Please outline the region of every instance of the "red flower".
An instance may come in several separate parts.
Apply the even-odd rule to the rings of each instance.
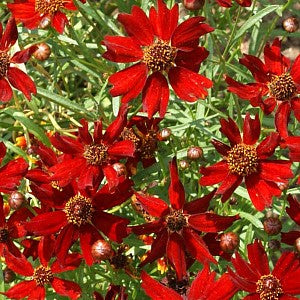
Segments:
[[[118,141],[120,135],[126,123],[126,109],[121,108],[119,115],[109,126],[103,136],[102,131],[102,122],[98,121],[94,123],[94,133],[92,137],[88,130],[88,124],[85,120],[81,120],[82,128],[78,128],[78,135],[77,139],[65,136],[61,136],[57,133],[51,137],[52,144],[59,150],[66,154],[71,155],[70,159],[65,159],[61,162],[48,169],[54,174],[50,180],[57,181],[60,187],[64,187],[78,177],[78,185],[81,190],[88,188],[97,190],[104,176],[105,176],[111,189],[117,186],[119,181],[119,177],[112,165],[121,158],[133,157],[135,149],[132,141]]]
[[[169,261],[175,269],[179,281],[186,275],[186,256],[185,252],[187,252],[194,258],[201,262],[216,262],[210,253],[206,245],[199,235],[199,232],[216,232],[227,229],[235,220],[239,219],[238,215],[226,217],[218,215],[214,213],[205,212],[207,209],[210,201],[214,194],[213,192],[203,197],[185,204],[185,198],[183,186],[179,179],[175,157],[170,164],[170,171],[171,181],[169,189],[169,199],[171,204],[171,208],[161,199],[136,193],[137,198],[144,210],[152,216],[158,219],[145,224],[131,227],[132,232],[139,235],[144,234],[155,233],[156,237],[146,258],[141,264],[141,266],[145,265],[166,254]]]
[[[248,113],[244,119],[243,132],[243,139],[241,136],[238,128],[236,124],[230,117],[228,121],[221,119],[221,132],[226,135],[230,142],[231,147],[217,140],[211,140],[217,151],[223,156],[223,160],[210,167],[201,167],[199,172],[203,175],[200,179],[199,183],[204,186],[207,186],[222,182],[216,193],[222,195],[222,201],[226,201],[240,184],[244,178],[248,193],[253,204],[257,210],[262,210],[266,207],[272,205],[272,196],[281,196],[281,191],[278,184],[288,184],[288,179],[294,177],[291,168],[291,162],[287,160],[271,160],[267,158],[273,155],[275,149],[279,144],[280,138],[278,133],[272,133],[267,137],[257,146],[255,145],[260,135],[260,124],[258,114],[253,121]]]
[[[300,54],[296,59],[292,67],[290,65],[290,60],[281,53],[281,40],[275,39],[271,46],[267,43],[264,49],[264,63],[257,57],[250,55],[244,55],[244,58],[240,59],[240,63],[247,67],[251,72],[256,82],[247,84],[239,83],[229,77],[225,78],[229,85],[228,90],[236,94],[243,99],[250,100],[251,105],[255,107],[260,106],[266,114],[271,113],[278,102],[278,107],[275,114],[275,124],[280,134],[284,137],[288,136],[287,125],[291,111],[293,111],[296,118],[300,122],[300,99],[298,95],[300,91]]]
[[[247,246],[248,252],[249,263],[242,259],[239,253],[235,253],[236,258],[232,258],[232,263],[235,269],[235,273],[230,269],[228,270],[231,277],[237,288],[251,293],[243,299],[256,300],[265,300],[270,299],[274,300],[279,299],[288,299],[290,300],[299,298],[291,296],[300,294],[300,266],[299,259],[295,253],[289,252],[283,253],[276,263],[272,272],[270,270],[267,255],[261,243],[257,239],[254,243]]]
[[[232,5],[232,0],[216,0],[219,5],[223,7],[231,7]],[[252,2],[251,0],[235,0],[237,4],[241,5],[239,6],[247,7],[251,6]]]
[[[7,193],[8,193],[15,190],[19,184],[21,179],[26,175],[28,167],[28,165],[24,159],[22,158],[18,158],[8,162],[7,164],[2,166],[0,169],[0,179],[1,177],[0,186],[0,192]],[[0,145],[0,163],[1,163],[6,153],[6,148],[3,142],[1,142]]]
[[[197,16],[189,19],[178,26],[178,3],[170,11],[162,0],[157,0],[158,9],[151,7],[149,17],[137,6],[133,6],[131,14],[119,14],[118,19],[126,30],[128,37],[114,36],[106,36],[103,42],[107,49],[103,57],[111,61],[121,63],[137,63],[109,77],[109,82],[114,86],[110,91],[112,96],[122,96],[122,102],[126,103],[135,98],[142,92],[143,110],[148,112],[149,119],[158,111],[162,118],[166,112],[169,99],[169,89],[166,76],[178,97],[189,102],[194,102],[200,98],[204,99],[207,95],[206,89],[212,87],[212,81],[198,73],[201,63],[208,55],[208,51],[203,47],[198,47],[199,37],[214,30],[204,22],[205,18]]]
[[[68,251],[75,242],[79,240],[83,255],[87,264],[92,266],[93,260],[91,249],[93,244],[98,240],[103,238],[99,232],[100,231],[113,240],[120,243],[127,234],[126,226],[130,223],[127,219],[107,213],[105,210],[109,209],[126,201],[132,194],[131,188],[132,182],[122,177],[119,184],[113,193],[109,191],[108,185],[104,186],[95,194],[91,197],[83,191],[79,191],[77,186],[74,183],[73,188],[64,189],[58,196],[59,191],[51,194],[43,185],[39,188],[37,185],[33,190],[34,194],[38,199],[44,199],[52,194],[53,198],[48,198],[46,204],[53,207],[55,211],[46,212],[38,215],[25,224],[25,228],[36,235],[46,236],[50,234],[58,233],[57,237],[55,250],[58,260],[63,263]]]
[[[296,198],[289,194],[287,199],[290,205],[289,208],[286,208],[286,211],[291,218],[299,225],[300,225],[300,203]],[[292,230],[294,231],[285,232],[281,233],[281,240],[282,242],[290,245],[294,245],[296,240],[300,237],[300,230]]]
[[[78,299],[81,295],[81,289],[79,285],[71,281],[59,278],[53,275],[67,271],[76,269],[81,264],[81,257],[77,254],[69,254],[66,258],[64,267],[56,259],[50,266],[49,262],[52,256],[53,250],[53,243],[46,242],[43,238],[39,244],[38,252],[39,254],[40,264],[38,267],[34,268],[30,262],[28,262],[25,256],[16,257],[7,252],[5,256],[6,263],[9,268],[20,275],[33,278],[32,279],[20,282],[3,294],[9,298],[14,299],[24,299],[26,296],[29,299],[46,299],[46,287],[49,283],[55,291],[57,293],[63,296],[67,296],[71,299]]]
[[[66,15],[60,9],[65,9],[73,11],[77,9],[72,0],[50,0],[52,1],[44,0],[16,0],[11,4],[7,4],[15,19],[22,22],[27,29],[35,29],[38,27],[44,28],[50,24],[56,31],[62,34],[65,26],[68,22]],[[85,2],[85,0],[80,0],[81,2]]]
[[[182,294],[177,292],[170,288],[158,282],[148,275],[146,272],[142,271],[141,278],[142,278],[142,282],[141,286],[149,297],[153,300],[160,300],[164,299],[181,300],[185,299],[188,300],[229,300],[237,291],[237,289],[231,280],[229,275],[225,273],[215,282],[215,272],[210,272],[209,267],[206,263],[203,270],[199,272],[189,288],[186,293]]]
[[[10,84],[15,88],[21,91],[29,101],[31,98],[31,93],[36,94],[36,87],[34,83],[28,75],[18,68],[10,66],[12,64],[22,64],[28,61],[30,57],[36,49],[36,46],[32,46],[24,50],[17,52],[12,56],[8,53],[10,49],[16,42],[18,38],[18,34],[16,24],[14,19],[10,18],[7,23],[6,28],[3,34],[3,28],[0,22],[0,101],[4,102],[8,102],[12,97],[12,89]]]

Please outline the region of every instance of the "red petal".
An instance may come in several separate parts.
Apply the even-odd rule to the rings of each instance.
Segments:
[[[9,84],[5,78],[0,78],[0,101],[3,102],[9,102],[7,101],[11,100],[12,96],[13,95],[12,90]]]
[[[296,99],[292,99],[290,103],[291,103],[291,106],[294,113],[294,115],[299,122],[300,122],[300,98],[294,98]]]
[[[183,239],[182,238],[177,232],[173,232],[169,237],[166,250],[167,257],[171,264],[174,268],[176,273],[177,278],[180,282],[186,274],[186,268],[185,253],[184,248],[185,248],[184,244],[185,244]]]
[[[300,55],[298,55],[293,64],[291,70],[290,74],[294,81],[295,82],[299,84],[300,84]]]
[[[124,140],[124,141],[117,142],[110,146],[108,150],[109,155],[117,157],[134,157],[135,147],[133,142],[128,140]]]
[[[29,295],[31,292],[33,290],[37,288],[37,286],[34,280],[29,280],[31,281],[23,281],[15,285],[6,292],[4,293],[8,298],[15,299],[22,299]]]
[[[28,296],[28,300],[41,300],[45,299],[46,295],[46,291],[44,286],[41,286],[37,285],[35,289],[31,290],[30,294]]]
[[[212,166],[206,167],[201,167],[199,172],[203,175],[200,179],[199,181],[200,185],[205,186],[212,185],[220,182],[224,180],[228,174],[228,166],[226,161],[222,161],[217,163]]]
[[[180,99],[190,102],[194,102],[199,99],[203,99],[207,97],[208,93],[206,89],[211,88],[213,84],[211,80],[203,76],[188,69],[181,67],[172,67],[168,74],[170,83],[175,92]]]
[[[129,228],[130,232],[132,232],[138,235],[148,234],[153,233],[158,233],[161,229],[165,227],[161,220],[157,220],[147,223],[141,225],[133,226]]]
[[[239,219],[239,215],[231,216],[221,216],[214,213],[200,213],[202,214],[197,214],[191,215],[188,219],[188,224],[195,229],[199,231],[206,232],[214,232],[223,231],[232,225],[233,222]]]
[[[165,77],[159,72],[155,72],[149,76],[143,89],[142,95],[143,103],[143,111],[148,112],[148,119],[152,118],[155,113],[159,112],[160,117],[164,117],[165,113],[166,113],[167,107],[169,100],[169,89],[167,81]]]
[[[247,247],[248,253],[248,257],[252,268],[259,272],[260,276],[270,274],[268,259],[267,255],[261,243],[257,239],[253,244],[249,244]]]
[[[212,139],[211,142],[215,148],[221,155],[226,157],[228,155],[228,151],[232,150],[231,149],[230,147],[222,142],[215,139]]]
[[[226,119],[222,118],[220,121],[221,129],[220,127],[220,132],[222,133],[229,139],[231,146],[233,146],[242,142],[242,140],[239,129],[236,123],[230,118],[228,118],[228,122]]]
[[[56,133],[52,136],[51,136],[50,140],[53,146],[64,153],[74,155],[82,153],[84,150],[84,146],[79,142],[81,141],[75,140],[75,137],[73,138],[66,136],[61,136],[60,134]]]
[[[255,119],[251,119],[250,115],[251,114],[247,113],[244,121],[243,128],[243,143],[248,144],[246,145],[251,145],[255,144],[258,140],[260,135],[260,128],[261,130],[259,116],[258,114],[255,115]]]
[[[232,0],[216,0],[219,5],[223,7],[231,7],[232,5]]]
[[[146,272],[142,271],[141,276],[142,281],[141,286],[144,290],[147,295],[153,300],[162,300],[167,299],[178,300],[182,300],[182,297],[176,292],[172,289],[167,287],[168,286],[163,285],[155,280],[146,273]]]
[[[15,53],[11,59],[10,62],[13,63],[24,63],[28,61],[33,53],[37,50],[38,47],[34,45],[26,49]]]
[[[265,160],[260,163],[260,177],[268,181],[272,181],[277,183],[281,182],[283,183],[287,183],[289,178],[293,178],[293,173],[291,170],[291,162],[286,160]]]
[[[287,210],[286,211],[293,220],[299,225],[300,225],[300,203],[296,198],[289,194],[287,199],[289,203],[290,207],[285,209]]]
[[[60,11],[56,11],[53,16],[51,24],[54,29],[59,33],[62,34],[64,30],[65,25],[69,24],[68,23],[68,20],[65,14]]]
[[[62,273],[62,272],[74,270],[78,268],[82,261],[82,257],[81,254],[77,253],[73,253],[67,255],[64,262],[64,265],[63,265],[57,260],[56,260],[52,263],[51,268],[52,273],[56,274],[58,273]]]
[[[29,101],[31,98],[31,94],[36,94],[36,88],[35,84],[29,76],[18,68],[14,68],[10,67],[7,73],[7,77],[11,85],[22,92]]]
[[[185,203],[183,209],[187,214],[194,214],[203,212],[207,211],[208,208],[211,200],[215,194],[216,190],[216,189],[206,195],[191,202]]]
[[[18,33],[15,20],[13,17],[10,17],[7,23],[6,28],[2,36],[0,44],[0,50],[7,50],[15,44],[18,38]]]
[[[6,264],[8,268],[9,268],[15,272],[23,276],[32,276],[34,272],[34,270],[31,264],[32,263],[29,263],[24,255],[17,257],[11,254],[10,252],[6,251],[5,250],[4,255]]]
[[[222,195],[222,199],[221,199],[223,202],[227,200],[231,196],[234,191],[241,183],[243,179],[243,177],[233,173],[228,173],[227,177],[225,178],[224,179],[221,185],[216,192],[216,194],[220,194]]]
[[[297,270],[299,274],[300,269],[299,266],[299,259],[295,253],[291,252],[286,252],[281,254],[281,256],[278,260],[272,272],[272,275],[276,276],[279,280],[284,282],[285,278],[291,276],[295,279],[297,278],[299,280],[300,277],[295,277],[296,270]],[[299,287],[300,285],[298,285],[298,289]],[[285,287],[284,285],[284,289],[285,291]]]
[[[81,289],[79,285],[71,281],[66,280],[55,277],[54,278],[51,283],[52,286],[55,291],[60,295],[69,297],[71,299],[78,299],[81,295]]]
[[[256,149],[257,151],[258,156],[260,159],[264,159],[269,157],[273,155],[274,152],[276,147],[278,146],[280,141],[280,137],[278,133],[275,133],[273,132],[268,136],[260,143]]]
[[[300,238],[300,231],[299,230],[297,231],[282,232],[281,235],[281,242],[289,245],[294,246],[297,239]]]
[[[288,137],[289,133],[288,132],[288,122],[290,117],[291,111],[291,107],[288,101],[284,101],[286,102],[283,102],[279,105],[275,114],[275,123],[276,129],[279,133],[281,137],[285,138]]]
[[[55,243],[55,239],[53,235],[49,235],[47,236],[41,237],[40,241],[38,245],[38,253],[39,259],[42,265],[44,266],[48,266],[48,264],[54,252]]]

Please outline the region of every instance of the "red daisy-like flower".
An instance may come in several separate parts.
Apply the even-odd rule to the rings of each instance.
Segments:
[[[291,169],[291,162],[287,160],[272,160],[267,158],[273,155],[275,148],[279,145],[280,137],[278,133],[272,133],[263,140],[259,145],[255,145],[259,138],[260,134],[260,122],[257,114],[254,120],[250,118],[250,114],[246,114],[243,127],[243,136],[242,138],[239,129],[234,121],[230,117],[227,122],[225,119],[220,119],[221,127],[220,131],[228,137],[231,146],[229,146],[220,141],[213,139],[212,142],[217,151],[223,156],[223,160],[210,167],[201,167],[200,172],[202,176],[199,181],[200,185],[207,186],[222,182],[216,193],[222,195],[222,201],[226,201],[240,184],[244,179],[247,190],[251,200],[256,209],[260,211],[272,204],[272,197],[282,195],[278,184],[288,184],[288,179],[294,177]]]
[[[68,20],[65,14],[60,10],[64,9],[73,11],[77,9],[72,0],[15,0],[14,3],[7,4],[15,19],[22,22],[26,28],[31,29],[36,29],[38,26],[43,28],[50,24],[55,30],[61,34],[63,33],[65,25],[68,24]],[[84,3],[86,0],[79,0]]]
[[[223,7],[231,7],[232,5],[232,0],[216,0],[219,5]],[[243,7],[247,7],[251,6],[252,2],[251,0],[235,0],[236,3]]]
[[[25,256],[16,257],[9,253],[5,253],[5,260],[8,267],[15,272],[26,277],[31,277],[31,279],[20,282],[11,288],[6,292],[2,294],[11,299],[24,299],[26,296],[29,299],[46,299],[46,286],[50,284],[57,294],[68,297],[71,299],[78,299],[81,295],[81,289],[79,285],[71,281],[56,277],[55,274],[73,270],[79,266],[82,260],[80,255],[76,254],[71,254],[67,255],[64,265],[61,265],[56,259],[50,266],[49,263],[53,253],[53,243],[48,239],[42,239],[39,244],[38,251],[40,263],[38,267],[34,268],[31,263],[27,260]]]
[[[288,195],[287,201],[288,200],[290,206],[286,208],[286,211],[291,218],[299,225],[300,225],[300,203],[296,198],[291,195]],[[290,245],[294,245],[296,240],[300,237],[300,230],[291,230],[293,231],[286,232],[282,232],[281,235],[281,240],[282,242]]]
[[[210,26],[204,23],[205,18],[199,16],[191,18],[178,25],[178,3],[170,11],[162,0],[157,0],[157,9],[151,7],[149,17],[137,6],[133,6],[131,14],[120,13],[117,20],[122,23],[129,37],[115,36],[105,36],[103,44],[108,48],[103,57],[111,61],[121,63],[137,63],[110,76],[109,81],[113,86],[109,93],[113,96],[122,96],[122,102],[126,103],[136,97],[142,92],[143,110],[148,112],[149,119],[158,111],[162,118],[166,112],[169,99],[169,90],[167,77],[174,91],[179,98],[189,102],[194,102],[200,98],[204,99],[207,95],[207,88],[212,87],[212,81],[198,73],[201,63],[208,55],[208,51],[203,47],[199,47],[199,37],[214,30]]]
[[[284,252],[278,260],[272,272],[270,270],[267,255],[261,243],[257,239],[254,243],[247,246],[248,252],[249,263],[242,259],[241,255],[236,252],[235,254],[236,258],[232,258],[232,263],[235,269],[235,272],[230,269],[228,269],[230,275],[237,288],[245,291],[250,294],[243,299],[252,300],[287,300],[298,299],[298,297],[294,297],[291,295],[296,295],[300,293],[300,261],[296,254],[291,252]]]
[[[224,217],[226,216],[220,216],[214,213],[204,212],[206,211],[213,196],[214,192],[188,203],[185,203],[185,195],[184,188],[179,179],[176,161],[175,157],[170,163],[170,172],[171,182],[169,188],[169,198],[171,207],[163,200],[155,197],[147,196],[136,193],[136,196],[142,207],[147,213],[157,219],[145,224],[131,227],[132,232],[139,235],[146,234],[155,233],[156,237],[146,258],[141,264],[142,266],[159,258],[166,254],[169,261],[176,271],[177,277],[180,281],[186,273],[186,256],[185,252],[187,252],[194,258],[202,262],[216,262],[199,234],[201,232],[215,232],[222,231],[228,228],[235,220],[239,219],[239,215]]]
[[[256,82],[254,83],[244,84],[237,82],[228,76],[226,80],[229,85],[228,90],[236,94],[241,98],[246,100],[250,100],[251,105],[255,107],[260,106],[266,114],[271,113],[278,103],[278,107],[275,114],[275,124],[282,137],[288,137],[287,125],[292,110],[297,120],[300,121],[300,100],[299,96],[300,90],[300,54],[296,59],[293,65],[291,66],[290,60],[281,53],[281,40],[275,39],[272,44],[266,44],[264,51],[264,63],[258,58],[254,56],[245,54],[244,58],[240,59],[240,63],[247,67],[252,74]]]
[[[77,139],[61,135],[57,133],[51,137],[52,144],[60,151],[71,156],[69,159],[65,159],[61,162],[51,167],[49,171],[53,173],[51,181],[57,181],[60,187],[64,187],[78,177],[78,188],[82,190],[86,188],[97,189],[103,178],[105,176],[111,189],[117,186],[119,179],[117,172],[112,165],[117,162],[122,158],[134,157],[135,146],[133,142],[128,140],[119,141],[120,135],[127,121],[126,116],[126,110],[121,108],[120,112],[115,121],[111,123],[104,134],[102,132],[102,122],[98,121],[94,123],[94,132],[92,137],[88,130],[88,124],[85,120],[81,120],[82,127],[78,129],[78,135]]]
[[[36,235],[46,236],[50,234],[58,233],[56,240],[55,253],[59,261],[63,263],[68,251],[77,240],[80,240],[80,246],[85,260],[88,265],[92,265],[94,261],[92,255],[91,247],[98,240],[103,239],[99,231],[103,233],[111,239],[119,243],[127,236],[127,232],[126,228],[130,221],[127,219],[104,212],[109,209],[126,201],[132,194],[131,186],[133,182],[121,176],[119,184],[112,193],[109,189],[108,184],[104,186],[92,196],[84,191],[80,191],[76,184],[56,193],[49,193],[48,189],[44,189],[44,186],[39,187],[34,184],[33,194],[44,203],[47,196],[53,196],[53,198],[48,198],[46,204],[54,208],[56,211],[45,212],[38,215],[25,224],[25,228]]]
[[[12,89],[10,85],[19,90],[23,93],[28,100],[32,99],[31,98],[31,93],[36,94],[36,87],[33,81],[28,75],[18,68],[11,65],[20,64],[27,62],[36,49],[36,46],[32,46],[24,50],[14,53],[12,57],[9,53],[10,49],[16,42],[18,38],[18,34],[16,24],[14,18],[10,18],[7,23],[5,31],[3,32],[2,24],[0,24],[0,101],[4,102],[8,102],[12,97]]]
[[[149,297],[153,300],[166,300],[164,299],[181,300],[185,299],[188,300],[229,300],[237,291],[237,289],[231,280],[229,275],[225,273],[219,279],[215,281],[216,272],[210,272],[208,264],[205,264],[203,270],[199,272],[189,288],[187,290],[183,290],[183,294],[175,291],[171,288],[164,285],[158,282],[148,275],[146,272],[142,271],[141,278],[142,278],[142,282],[141,286]]]

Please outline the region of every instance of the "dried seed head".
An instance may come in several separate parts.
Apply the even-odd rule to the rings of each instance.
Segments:
[[[179,167],[183,170],[190,168],[188,167],[190,166],[188,161],[186,160],[180,160],[179,163]]]
[[[165,141],[169,139],[171,135],[172,134],[171,129],[167,128],[163,128],[158,134],[157,136],[160,141]]]
[[[265,232],[269,235],[276,235],[281,232],[282,226],[282,224],[279,218],[277,217],[269,217],[265,219],[263,223],[264,229]]]
[[[10,283],[15,280],[16,276],[16,275],[12,270],[7,267],[3,270],[3,278],[5,283]]]
[[[11,208],[15,210],[16,210],[23,206],[24,202],[25,202],[25,198],[23,194],[17,191],[13,191],[15,192],[12,192],[8,200],[8,202]]]
[[[297,18],[293,17],[289,17],[284,20],[283,21],[282,26],[284,30],[290,33],[296,32],[299,28],[299,20],[298,22]]]
[[[100,263],[102,260],[109,259],[113,256],[113,251],[110,244],[107,241],[103,240],[98,240],[92,245],[91,249],[91,253],[94,260],[96,262]]]
[[[202,8],[205,2],[205,0],[183,0],[183,4],[186,9],[188,10],[195,11],[193,10],[198,10]]]
[[[223,233],[220,238],[220,246],[223,251],[227,253],[233,253],[238,246],[239,244],[239,238],[236,233],[232,232],[226,232],[228,233]]]
[[[203,155],[203,151],[201,147],[197,146],[193,146],[189,148],[188,147],[187,153],[187,157],[192,160],[196,160],[202,157]]]
[[[37,50],[33,53],[33,56],[38,60],[43,61],[48,59],[51,53],[51,49],[48,44],[44,43],[40,43],[35,46],[37,46]]]

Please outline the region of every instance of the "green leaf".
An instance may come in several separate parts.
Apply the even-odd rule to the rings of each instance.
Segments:
[[[250,222],[256,227],[261,229],[262,227],[263,229],[263,225],[262,223],[258,218],[256,213],[256,216],[249,213],[243,212],[238,212],[241,218],[244,218]]]

